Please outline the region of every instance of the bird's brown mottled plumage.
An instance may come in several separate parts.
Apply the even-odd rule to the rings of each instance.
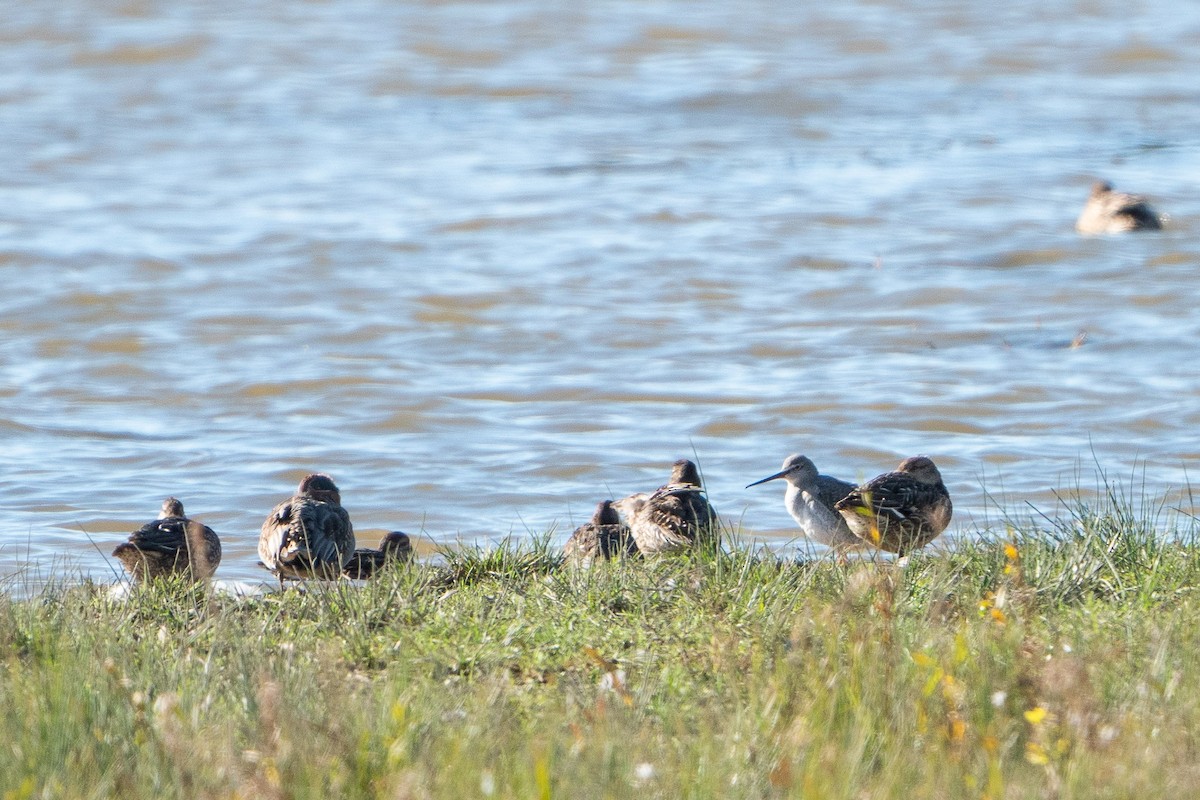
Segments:
[[[633,537],[640,552],[647,554],[672,551],[697,547],[719,545],[720,533],[717,515],[705,496],[698,470],[694,463],[686,459],[680,459],[674,463],[670,481],[652,493],[631,495],[614,504],[625,513]]]
[[[410,538],[406,533],[399,531],[392,531],[385,536],[378,548],[360,548],[355,550],[344,570],[345,576],[356,579],[369,579],[382,568],[391,563],[403,563],[413,560],[413,550]]]
[[[1142,196],[1123,192],[1115,191],[1110,183],[1098,180],[1093,186],[1087,202],[1076,223],[1076,230],[1083,234],[1102,234],[1161,229],[1162,224],[1160,217]]]
[[[902,556],[931,542],[945,530],[952,516],[952,503],[939,471],[931,459],[922,456],[904,459],[895,471],[883,474],[858,487],[835,505],[854,534],[870,545]]]
[[[590,521],[578,527],[573,533],[564,546],[564,554],[570,561],[589,562],[597,558],[610,559],[617,557],[629,557],[637,555],[639,551],[628,526],[622,524],[618,513],[611,501],[606,500],[598,504]]]
[[[210,528],[185,516],[183,504],[173,496],[163,501],[159,517],[131,534],[128,541],[118,546],[112,553],[136,580],[143,581],[176,574],[183,574],[196,581],[209,580],[221,561],[221,546],[217,534]]]
[[[329,476],[318,473],[306,476],[299,485],[294,496],[276,506],[262,525],[258,550],[263,565],[277,575],[281,582],[285,579],[325,578],[330,579],[340,576],[354,554],[355,539],[348,513],[341,507],[339,491]]]

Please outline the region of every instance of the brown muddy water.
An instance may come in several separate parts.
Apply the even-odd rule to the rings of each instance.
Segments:
[[[173,493],[224,537],[224,579],[258,581],[255,546],[260,521],[308,470],[333,474],[365,544],[392,527],[423,535],[422,548],[573,529],[599,500],[659,485],[677,456],[697,457],[717,509],[784,554],[798,547],[779,484],[742,489],[797,451],[844,479],[866,479],[919,452],[937,460],[957,503],[951,541],[1030,506],[1056,514],[1055,490],[1095,487],[1097,463],[1119,482],[1152,496],[1183,487],[1198,465],[1200,417],[1200,202],[1200,9],[1184,4],[1067,0],[989,4],[852,0],[836,4],[642,2],[398,2],[179,3],[62,1],[19,3],[0,16],[0,486],[0,574],[27,583],[50,575],[112,579],[111,548]],[[1162,233],[1084,239],[1072,227],[1092,181],[1101,177],[1148,196],[1171,219]]]

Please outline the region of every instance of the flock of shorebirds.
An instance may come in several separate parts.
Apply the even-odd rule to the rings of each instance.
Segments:
[[[830,547],[839,556],[863,547],[904,555],[929,543],[947,528],[953,511],[950,496],[932,459],[921,455],[903,460],[898,467],[859,486],[818,473],[812,461],[804,455],[791,455],[779,471],[746,487],[778,479],[786,480],[785,505],[807,538]],[[258,548],[261,565],[283,580],[370,578],[384,566],[412,559],[410,536],[398,530],[388,534],[377,548],[357,548],[353,527],[334,482],[327,474],[315,473],[303,478],[292,497],[276,505],[261,526]],[[721,522],[705,493],[697,465],[682,458],[674,463],[668,482],[653,491],[599,503],[591,520],[575,530],[563,548],[566,559],[580,563],[696,549],[717,549],[721,540]],[[112,552],[137,582],[175,575],[203,582],[212,577],[221,559],[220,539],[211,528],[187,517],[178,498],[166,498],[158,518],[135,531]]]
[[[352,523],[341,503],[340,492],[331,478],[322,472],[305,476],[292,497],[276,505],[262,525],[258,548],[261,565],[276,575],[281,583],[286,579],[371,578],[384,564],[409,560],[412,556],[411,538],[401,530],[388,533],[377,548],[357,548]],[[135,580],[142,581],[178,575],[197,581],[209,580],[219,565],[222,553],[218,535],[209,527],[186,516],[182,502],[172,496],[163,501],[159,517],[136,530],[111,553]]]
[[[829,547],[840,556],[857,549],[868,548],[904,555],[931,542],[945,530],[953,516],[950,495],[934,462],[926,456],[907,457],[894,471],[885,473],[859,486],[818,472],[811,458],[796,453],[785,460],[780,471],[750,484],[746,488],[783,478],[787,483],[784,504],[806,538]],[[591,520],[575,530],[563,549],[568,559],[584,561],[720,546],[720,519],[705,495],[697,467],[691,460],[681,459],[674,464],[669,481],[651,493],[638,493],[620,500],[599,502]]]
[[[840,556],[864,547],[904,555],[935,540],[948,526],[953,511],[950,496],[933,461],[925,456],[908,457],[895,469],[858,486],[820,473],[809,458],[798,454],[787,457],[780,471],[753,483],[749,487],[779,479],[786,480],[785,505],[806,538],[829,547]],[[376,548],[357,548],[350,517],[341,505],[339,490],[327,474],[306,475],[291,498],[276,506],[262,525],[258,548],[262,565],[283,580],[369,578],[385,565],[413,558],[409,535],[399,531],[390,532]],[[581,562],[720,546],[720,522],[704,491],[696,464],[683,458],[675,463],[669,481],[656,490],[599,503],[591,520],[575,530],[563,549],[567,559]],[[186,517],[181,501],[167,497],[158,518],[135,531],[113,553],[136,581],[176,574],[203,581],[212,577],[221,559],[220,539],[212,529]],[[1110,182],[1095,182],[1075,229],[1085,235],[1161,229],[1162,219],[1142,196],[1115,191]]]

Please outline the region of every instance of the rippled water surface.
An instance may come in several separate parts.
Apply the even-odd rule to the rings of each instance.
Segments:
[[[108,577],[110,549],[172,493],[224,537],[224,578],[259,579],[254,550],[260,520],[311,469],[334,474],[364,544],[393,527],[423,534],[422,546],[571,529],[602,499],[658,486],[677,456],[698,456],[717,509],[785,552],[796,535],[777,484],[744,490],[795,451],[845,479],[869,478],[915,452],[935,457],[957,502],[951,535],[969,536],[996,514],[989,493],[1012,507],[1053,508],[1053,490],[1094,483],[1095,460],[1124,482],[1135,472],[1153,494],[1183,485],[1198,456],[1200,152],[1200,10],[1184,4],[1067,0],[981,4],[857,0],[833,5],[507,2],[190,4],[21,2],[0,17],[0,391],[1,575],[30,563]],[[1147,194],[1171,219],[1162,233],[1083,239],[1071,227],[1095,178]]]

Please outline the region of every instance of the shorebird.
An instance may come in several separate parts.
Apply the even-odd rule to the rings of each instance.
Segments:
[[[783,478],[788,482],[783,504],[807,538],[841,552],[863,546],[863,541],[853,534],[844,519],[835,509],[833,505],[854,491],[854,484],[818,473],[816,466],[807,456],[794,454],[786,458],[779,472],[749,484],[746,488]]]
[[[607,560],[617,557],[638,555],[639,551],[629,527],[623,524],[612,501],[607,500],[598,504],[590,521],[578,527],[564,545],[564,554],[569,560],[587,563],[599,557]]]
[[[1141,195],[1115,191],[1111,183],[1099,180],[1093,186],[1088,200],[1076,223],[1076,230],[1083,234],[1103,234],[1142,230],[1156,230],[1162,227],[1161,219]]]
[[[624,513],[639,551],[645,554],[665,552],[704,546],[719,545],[720,535],[717,514],[705,497],[697,467],[691,460],[681,459],[674,463],[670,480],[653,492],[634,494],[613,504]]]
[[[383,538],[378,548],[365,548],[355,549],[343,572],[348,577],[356,579],[368,579],[387,564],[406,562],[413,558],[413,551],[410,538],[406,533],[399,531],[391,531]]]
[[[221,547],[218,536],[212,529],[186,517],[182,502],[172,496],[163,501],[158,518],[133,532],[127,542],[121,544],[112,553],[136,580],[142,581],[174,574],[187,574],[192,580],[201,581],[209,579],[215,571],[221,559]]]
[[[294,496],[276,506],[262,525],[258,547],[258,551],[263,565],[278,576],[281,586],[284,579],[326,578],[331,579],[340,576],[352,557],[355,547],[355,539],[348,513],[341,507],[339,490],[328,475],[318,473],[306,476],[300,483]]]
[[[903,460],[895,471],[883,474],[856,488],[834,506],[846,521],[852,532],[867,544],[902,556],[929,543],[942,533],[949,524],[952,513],[952,503],[939,471],[930,458],[917,455]]]

